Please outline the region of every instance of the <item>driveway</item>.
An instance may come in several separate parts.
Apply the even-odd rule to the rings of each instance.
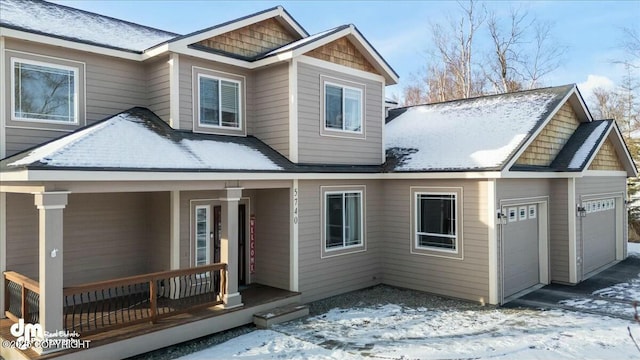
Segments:
[[[503,305],[508,308],[523,307],[553,309],[565,309],[615,317],[628,320],[633,318],[634,311],[632,305],[635,300],[640,301],[640,256],[630,256],[625,260],[574,286],[567,285],[551,284]]]

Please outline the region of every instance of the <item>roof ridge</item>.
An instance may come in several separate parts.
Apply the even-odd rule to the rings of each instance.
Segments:
[[[415,107],[446,104],[457,102],[469,101],[473,100],[484,99],[495,97],[504,96],[521,94],[538,91],[552,89],[559,89],[565,87],[569,87],[573,88],[577,84],[573,83],[571,84],[567,84],[555,86],[550,86],[539,88],[522,90],[513,92],[509,92],[492,94],[479,95],[467,98],[455,99],[443,101],[410,105],[397,107],[390,110],[406,109]]]

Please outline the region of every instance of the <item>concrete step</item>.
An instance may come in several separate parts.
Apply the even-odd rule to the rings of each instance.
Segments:
[[[273,325],[289,321],[309,315],[309,308],[307,305],[291,304],[288,305],[257,313],[253,315],[253,322],[258,328],[267,329]]]

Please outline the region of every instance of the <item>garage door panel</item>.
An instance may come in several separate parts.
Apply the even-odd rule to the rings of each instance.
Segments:
[[[504,296],[507,297],[537,284],[540,282],[539,275],[539,251],[538,216],[521,216],[519,213],[516,219],[511,218],[503,229],[503,255],[504,271],[503,276]],[[505,209],[505,213],[508,213],[508,209]],[[533,214],[538,213],[535,210]]]
[[[587,274],[616,260],[616,230],[615,207],[611,206],[613,199],[589,202],[599,204],[608,204],[599,209],[599,206],[590,206],[590,210],[585,217],[581,218],[582,224],[583,254],[583,273]]]

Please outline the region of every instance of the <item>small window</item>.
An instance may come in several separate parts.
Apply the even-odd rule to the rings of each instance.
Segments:
[[[210,215],[210,206],[195,206],[195,213],[196,218],[195,223],[195,230],[196,236],[195,243],[195,265],[200,266],[210,264],[211,261],[210,256],[211,253],[210,248],[211,244],[210,239],[211,230]]]
[[[454,193],[416,193],[416,222],[415,220],[416,228],[415,246],[419,249],[432,249],[453,251],[457,251],[457,221],[456,217],[457,209],[457,195]]]
[[[78,124],[78,69],[61,65],[45,63],[20,59],[12,59],[12,65],[13,69],[12,78],[13,95],[12,108],[14,120],[37,121]]]
[[[325,215],[324,219],[325,233],[325,250],[329,251],[334,250],[348,248],[363,245],[363,230],[362,195],[362,191],[346,191],[344,192],[325,192]]]
[[[218,127],[239,129],[241,124],[240,105],[240,82],[232,80],[218,78],[202,75],[198,75],[199,109],[199,125],[205,127]]]
[[[347,132],[362,133],[362,121],[363,93],[361,89],[343,86],[329,83],[325,83],[324,90],[325,94],[325,122],[324,126],[326,130],[343,131]]]

